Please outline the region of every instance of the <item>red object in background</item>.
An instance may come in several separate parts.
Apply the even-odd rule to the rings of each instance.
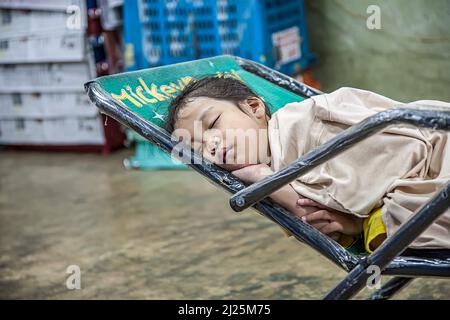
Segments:
[[[123,56],[121,48],[122,48],[122,40],[120,34],[117,30],[112,31],[108,31],[104,30],[103,32],[104,40],[104,45],[109,62],[109,73],[112,74],[122,72],[124,68],[124,63]]]
[[[87,10],[87,14],[89,18],[98,18],[102,15],[101,14],[100,8],[90,8]]]
[[[321,84],[317,81],[313,79],[312,73],[312,69],[310,68],[308,68],[301,73],[301,77],[300,81],[316,89],[321,89]]]
[[[123,147],[124,143],[125,137],[124,127],[119,123],[106,115],[102,114],[102,119],[104,124],[105,142],[102,151],[102,155],[108,155],[110,152]]]
[[[106,60],[103,60],[105,55],[101,54],[101,61],[95,61],[96,73],[97,76],[103,76],[122,71],[120,64],[121,60],[120,45],[120,41],[113,41],[110,39],[120,39],[120,35],[116,30],[112,31],[104,31],[101,24],[101,13],[99,8],[92,8],[87,11],[88,19],[87,36],[98,38],[102,36],[102,34],[106,44],[96,43],[99,47],[95,48],[98,50],[105,50],[106,56]],[[102,146],[101,151],[103,155],[107,155],[112,151],[117,149],[123,147],[125,139],[125,134],[123,126],[113,119],[103,114],[101,116],[104,126],[105,144]]]
[[[95,18],[88,17],[88,21],[87,32],[88,36],[91,36],[100,34],[102,31],[100,19],[99,17],[95,17]]]
[[[88,9],[88,36],[92,36],[97,37],[103,34],[104,44],[102,50],[105,50],[107,60],[99,61],[95,61],[96,71],[97,76],[104,76],[122,71],[122,57],[120,47],[120,35],[117,30],[109,31],[103,30],[100,19],[100,9]],[[107,155],[112,151],[117,149],[123,147],[125,139],[124,127],[119,123],[106,115],[102,114],[101,118],[104,124],[105,144],[102,149],[102,154]]]
[[[96,63],[96,73],[98,77],[108,75],[110,74],[109,70],[109,66],[108,62],[104,61],[101,61]]]

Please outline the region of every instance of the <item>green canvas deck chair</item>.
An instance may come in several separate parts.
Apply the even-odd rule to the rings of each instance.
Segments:
[[[371,273],[368,268],[372,265],[377,265],[385,276],[394,276],[369,298],[374,299],[387,299],[404,287],[414,278],[427,276],[438,277],[450,277],[450,250],[407,250],[408,245],[450,205],[450,184],[447,185],[392,236],[370,255],[363,253],[358,246],[346,249],[309,225],[304,223],[267,198],[269,194],[321,163],[334,156],[361,140],[392,123],[406,122],[415,125],[446,130],[450,129],[450,115],[448,111],[403,109],[394,108],[377,114],[350,128],[323,145],[303,156],[284,169],[269,177],[248,187],[228,172],[209,162],[186,147],[177,150],[177,154],[190,161],[189,166],[220,187],[231,193],[230,205],[236,211],[240,211],[247,207],[251,206],[261,214],[291,233],[294,237],[316,250],[348,273],[346,277],[324,297],[328,299],[347,299],[352,297],[362,289]],[[295,80],[269,68],[238,57],[228,56],[217,57],[98,78],[85,84],[85,88],[90,98],[101,111],[127,126],[169,154],[178,142],[172,140],[169,134],[161,128],[170,100],[193,78],[198,78],[208,75],[239,78],[252,88],[260,97],[269,103],[273,112],[290,102],[299,101],[321,93]]]

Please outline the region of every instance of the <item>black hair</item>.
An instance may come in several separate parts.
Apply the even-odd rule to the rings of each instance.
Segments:
[[[178,113],[187,103],[189,98],[200,97],[205,97],[226,100],[234,102],[238,108],[239,107],[239,103],[251,97],[258,97],[255,93],[240,80],[230,77],[209,76],[196,80],[191,80],[185,87],[171,102],[168,108],[168,115],[164,125],[164,128],[171,134],[174,130],[175,124],[178,119]],[[270,118],[270,110],[265,102],[263,101],[265,108],[265,112]]]

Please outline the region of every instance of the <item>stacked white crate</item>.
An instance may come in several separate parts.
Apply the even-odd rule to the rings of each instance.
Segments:
[[[86,16],[84,0],[45,0],[41,1],[25,0],[0,0],[0,144],[18,145],[102,145],[105,141],[103,126],[100,115],[84,93],[83,83],[95,76],[92,54],[87,48],[86,33]]]

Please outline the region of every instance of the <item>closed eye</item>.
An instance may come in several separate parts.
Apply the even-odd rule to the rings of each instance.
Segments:
[[[216,123],[219,119],[221,116],[220,114],[219,116],[217,116],[213,122],[211,124],[209,128],[210,129],[214,127]]]

